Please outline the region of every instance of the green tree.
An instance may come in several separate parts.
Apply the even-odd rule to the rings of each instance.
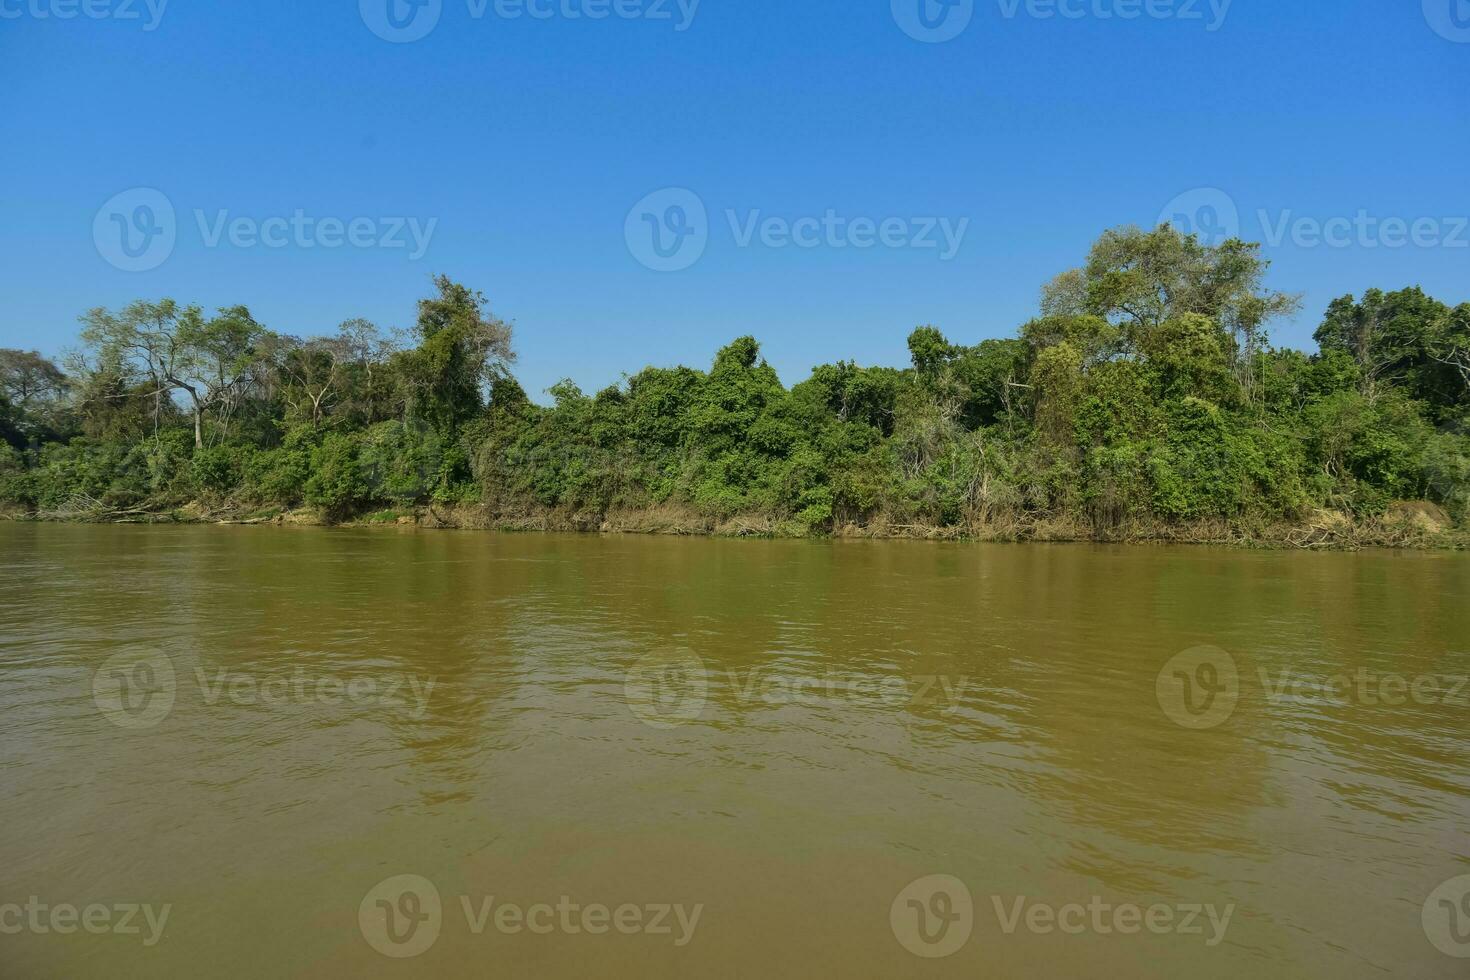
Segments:
[[[416,328],[419,346],[400,355],[400,373],[408,391],[410,411],[432,424],[448,437],[454,435],[463,424],[481,413],[488,390],[514,359],[511,326],[488,313],[484,296],[440,275],[433,280],[439,295],[420,301]]]
[[[1249,391],[1252,385],[1250,370],[1257,351],[1264,347],[1268,322],[1297,310],[1300,297],[1268,289],[1263,285],[1269,265],[1260,255],[1260,245],[1235,239],[1210,247],[1166,224],[1148,233],[1133,226],[1106,231],[1094,245],[1084,267],[1062,274],[1043,289],[1042,308],[1046,316],[1076,316],[1088,314],[1105,318],[1122,328],[1126,352],[1136,350],[1146,343],[1147,336],[1166,321],[1194,313],[1215,321],[1231,338],[1230,353],[1242,384]]]
[[[241,305],[220,310],[217,317],[206,320],[198,306],[180,307],[171,298],[154,303],[139,300],[114,313],[98,307],[83,316],[83,338],[109,370],[141,374],[152,386],[156,417],[162,414],[164,400],[176,392],[186,395],[193,422],[195,448],[204,447],[204,418],[209,411],[218,411],[224,426],[251,381],[256,363],[256,347],[265,331]]]

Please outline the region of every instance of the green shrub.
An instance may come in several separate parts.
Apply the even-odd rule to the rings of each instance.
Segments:
[[[243,498],[253,503],[291,506],[303,500],[304,488],[311,474],[311,458],[308,449],[280,447],[274,449],[257,451],[244,464],[240,493]]]
[[[208,496],[226,496],[239,485],[241,472],[253,454],[248,447],[220,445],[196,450],[191,460],[191,478],[196,491]]]
[[[34,507],[36,502],[36,489],[33,474],[25,467],[23,458],[19,452],[10,446],[0,443],[0,504],[17,505],[28,508]]]
[[[362,466],[358,441],[352,437],[335,433],[327,436],[311,454],[310,475],[306,482],[304,494],[306,502],[323,508],[334,517],[345,516],[372,499],[372,489]]]

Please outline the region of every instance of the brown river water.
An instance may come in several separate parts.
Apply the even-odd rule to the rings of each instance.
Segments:
[[[0,978],[388,977],[1470,977],[1470,555],[1441,553],[1308,554],[1195,548],[729,540],[287,528],[0,525]]]

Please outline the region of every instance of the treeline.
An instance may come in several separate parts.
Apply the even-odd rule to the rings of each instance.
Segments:
[[[1297,308],[1297,298],[1267,289],[1258,246],[1234,240],[1213,248],[1167,227],[1107,231],[1078,267],[1043,288],[1040,314],[1011,338],[956,345],[930,325],[912,331],[908,369],[828,363],[788,390],[748,336],[721,348],[708,370],[650,367],[591,396],[567,380],[551,388],[552,407],[533,404],[512,374],[511,327],[490,314],[482,295],[440,276],[408,336],[388,335],[363,320],[346,321],[333,336],[299,338],[272,333],[241,306],[206,313],[165,299],[85,314],[81,349],[61,367],[34,353],[0,350],[0,498],[12,511],[89,516],[195,509],[241,514],[310,507],[332,520],[425,507],[595,527],[607,514],[680,513],[693,524],[815,534],[845,528],[927,528],[1025,536],[1049,527],[1108,537],[1209,523],[1246,527],[1299,523],[1326,509],[1366,520],[1405,500],[1431,502],[1463,525],[1470,513],[1470,302],[1452,308],[1414,288],[1338,299],[1325,311],[1314,355],[1270,346],[1267,326]]]

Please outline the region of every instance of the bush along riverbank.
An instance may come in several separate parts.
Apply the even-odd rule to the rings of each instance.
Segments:
[[[440,276],[405,335],[351,319],[328,336],[300,338],[271,332],[242,305],[207,313],[166,299],[84,314],[80,350],[61,366],[33,352],[0,350],[0,512],[45,519],[342,523],[783,536],[837,535],[1008,540],[1157,540],[1334,547],[1367,545],[1464,546],[1470,502],[1470,302],[1453,307],[1412,288],[1337,299],[1323,313],[1314,354],[1271,346],[1269,324],[1298,310],[1296,297],[1268,289],[1257,245],[1232,240],[1210,248],[1168,227],[1107,231],[1081,265],[1043,287],[1039,314],[1010,338],[958,344],[930,325],[912,330],[906,368],[825,363],[788,389],[746,336],[720,348],[707,369],[650,367],[590,396],[568,380],[549,388],[546,406],[530,399],[513,376],[512,331],[474,291]]]

